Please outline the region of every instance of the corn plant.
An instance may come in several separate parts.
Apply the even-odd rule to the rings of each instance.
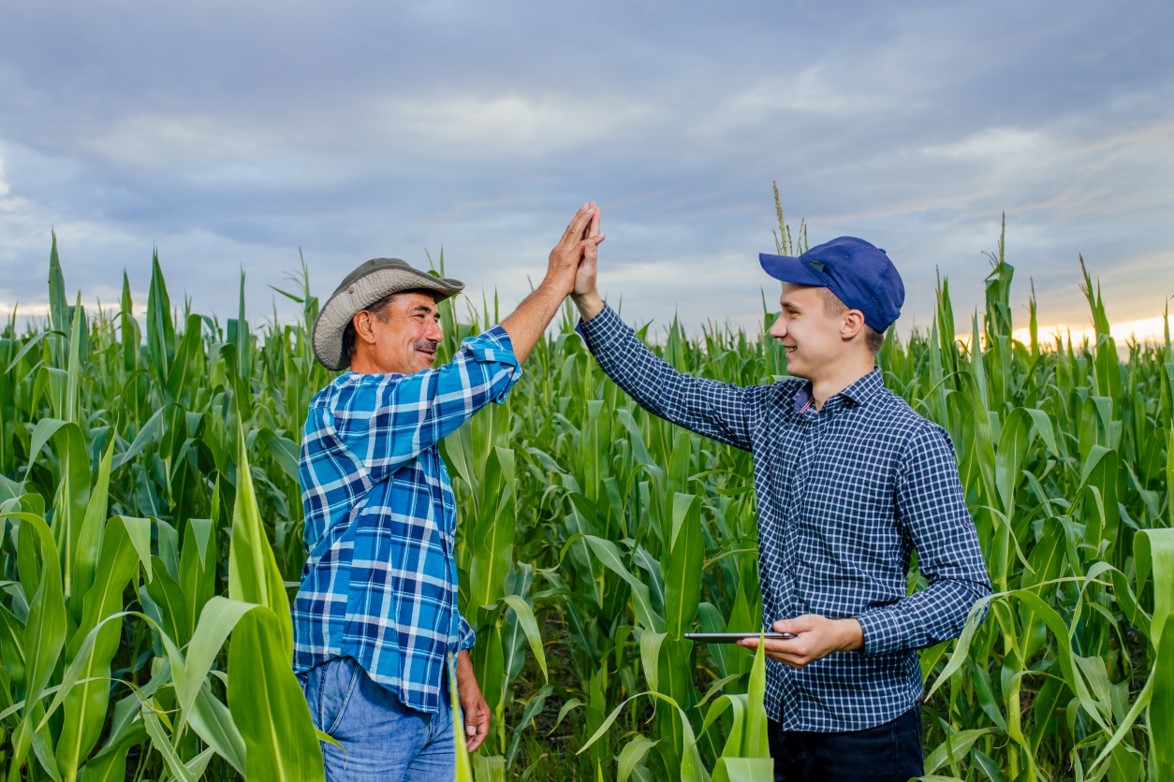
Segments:
[[[314,361],[309,336],[319,308],[304,266],[274,291],[302,308],[295,322],[250,323],[243,301],[226,322],[172,304],[158,256],[153,256],[145,313],[137,310],[127,280],[114,310],[88,311],[68,290],[54,238],[49,255],[49,317],[19,333],[13,316],[0,336],[0,750],[0,768],[9,780],[321,778],[319,739],[291,671],[288,599],[305,559],[296,458],[308,399],[332,377]],[[506,403],[484,411],[442,445],[458,501],[461,608],[477,633],[473,665],[492,712],[491,734],[477,754],[458,758],[461,778],[767,779],[763,659],[737,647],[699,647],[683,639],[685,631],[755,630],[761,615],[750,455],[691,434],[645,414],[602,375],[575,332],[571,307],[532,354]],[[1174,356],[1169,335],[1158,345],[1114,342],[1098,285],[1082,262],[1075,268],[1096,334],[1082,343],[1042,335],[1032,292],[1026,345],[1010,329],[1015,276],[1004,234],[997,241],[981,310],[954,315],[948,280],[940,279],[930,328],[887,343],[878,358],[888,386],[948,431],[996,592],[972,614],[961,639],[922,651],[927,778],[942,780],[1174,779],[1168,726],[1174,725],[1174,496]],[[785,358],[764,334],[772,315],[764,307],[762,331],[706,326],[690,337],[680,323],[642,324],[638,334],[678,370],[741,384],[771,383],[786,373]],[[443,305],[446,355],[500,316],[497,300]],[[807,237],[786,227],[779,207],[778,250],[800,252]]]
[[[54,246],[50,261],[51,328],[43,339],[5,340],[4,418],[12,423],[11,464],[24,464],[5,476],[0,504],[0,571],[5,579],[0,612],[0,644],[6,664],[0,676],[0,716],[7,778],[69,780],[161,776],[185,780],[226,773],[281,779],[321,776],[321,760],[307,707],[290,669],[292,642],[285,586],[263,524],[248,459],[239,368],[248,364],[249,343],[219,346],[209,341],[204,318],[187,316],[185,330],[175,330],[157,258],[149,294],[157,309],[149,313],[146,344],[128,347],[113,340],[113,321],[100,319],[91,327],[80,304],[64,306],[63,277]],[[126,285],[120,319],[124,339],[139,340]],[[223,383],[201,385],[211,364]]]

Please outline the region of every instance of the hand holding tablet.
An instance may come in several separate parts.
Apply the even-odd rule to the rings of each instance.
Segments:
[[[756,639],[761,636],[766,640],[786,640],[796,637],[794,633],[767,632],[763,633],[755,632],[720,632],[714,633],[691,632],[683,634],[685,639],[703,643],[735,643],[744,639]]]

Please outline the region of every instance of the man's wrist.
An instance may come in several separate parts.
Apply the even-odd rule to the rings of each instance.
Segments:
[[[578,309],[583,320],[587,321],[592,319],[602,311],[605,305],[604,301],[596,289],[587,293],[581,294],[572,293],[572,299]]]
[[[559,276],[548,273],[536,288],[535,292],[545,293],[552,299],[556,298],[561,301],[571,294],[573,289],[573,277],[569,280],[563,279]]]
[[[853,618],[839,620],[841,627],[841,640],[840,651],[853,651],[862,649],[864,644],[863,630],[862,626],[858,620]]]

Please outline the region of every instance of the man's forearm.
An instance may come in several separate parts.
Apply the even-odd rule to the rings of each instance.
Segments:
[[[456,658],[456,674],[459,681],[466,681],[470,677],[475,677],[474,671],[469,650],[465,649],[459,651]]]
[[[751,409],[744,390],[736,386],[684,374],[654,354],[614,312],[601,305],[600,310],[580,324],[580,331],[601,369],[636,402],[651,413],[702,435],[749,450],[748,415]]]
[[[509,316],[500,323],[509,335],[517,359],[520,363],[527,358],[566,298],[567,291],[544,279],[542,284],[528,295]]]
[[[863,649],[869,654],[874,654],[923,648],[942,641],[958,637],[974,604],[990,592],[986,585],[970,581],[941,580],[890,605],[863,613],[855,618],[862,630]]]

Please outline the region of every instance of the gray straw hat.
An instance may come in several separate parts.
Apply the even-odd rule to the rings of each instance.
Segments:
[[[461,291],[465,284],[455,279],[438,277],[416,269],[403,260],[390,258],[376,258],[364,262],[345,277],[321,309],[314,326],[312,339],[315,356],[329,370],[340,370],[346,367],[342,352],[342,339],[345,329],[355,314],[392,293],[411,290],[424,290],[435,294],[436,300],[440,301]]]

